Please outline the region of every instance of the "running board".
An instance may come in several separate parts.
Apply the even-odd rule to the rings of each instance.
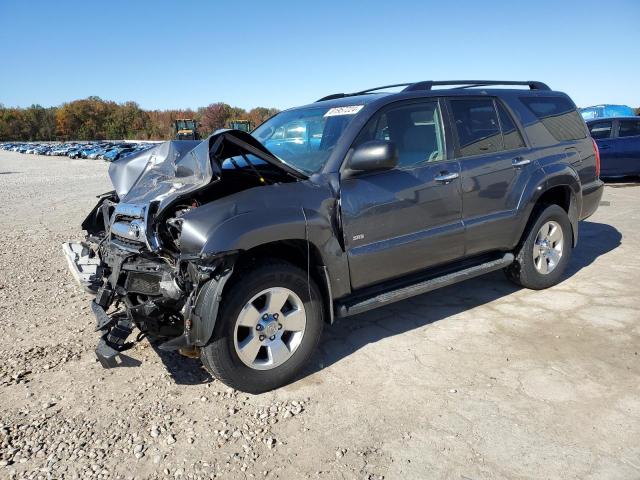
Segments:
[[[468,267],[454,272],[431,278],[362,299],[341,302],[337,302],[336,314],[340,317],[346,317],[365,312],[369,310],[399,301],[485,274],[486,273],[504,268],[513,263],[515,256],[511,253],[506,253],[503,257],[484,263]]]

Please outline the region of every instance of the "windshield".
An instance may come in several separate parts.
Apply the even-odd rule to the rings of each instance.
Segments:
[[[257,128],[252,134],[260,142],[272,153],[289,166],[308,174],[318,172],[325,164],[342,133],[358,111],[362,109],[363,105],[354,105],[343,107],[314,107],[289,110],[276,115]]]

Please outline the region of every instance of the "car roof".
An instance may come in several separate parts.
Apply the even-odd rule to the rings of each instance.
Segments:
[[[326,96],[313,103],[293,108],[288,110],[303,108],[322,107],[329,108],[354,105],[365,105],[375,103],[380,105],[404,99],[449,96],[520,96],[539,96],[558,95],[567,96],[563,92],[553,91],[545,83],[534,81],[481,81],[430,81],[391,85],[348,94],[339,93]],[[384,91],[388,88],[406,87],[399,91]],[[507,85],[515,85],[529,88],[503,88]]]
[[[588,123],[592,123],[598,121],[620,120],[640,120],[640,116],[615,116],[611,117],[602,117],[589,119],[584,122]]]

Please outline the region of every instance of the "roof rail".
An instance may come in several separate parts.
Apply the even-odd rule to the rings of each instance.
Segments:
[[[487,80],[447,80],[445,81],[423,81],[419,82],[395,84],[372,88],[353,93],[339,93],[328,95],[316,101],[317,102],[358,95],[362,95],[387,88],[400,87],[406,87],[401,91],[410,91],[431,90],[435,86],[455,86],[455,89],[461,89],[473,87],[489,86],[514,85],[528,86],[532,90],[551,90],[549,86],[542,82],[538,81],[509,81]]]
[[[318,102],[325,101],[334,99],[341,98],[352,95],[353,94],[338,93],[334,94],[331,94],[321,98],[315,101]]]
[[[400,84],[386,85],[384,86],[372,88],[352,93],[338,93],[325,96],[316,101],[317,102],[352,96],[362,95],[387,88],[399,87],[403,86],[404,87],[412,85],[412,83],[402,83]]]
[[[351,95],[357,95],[369,93],[374,91],[381,90],[387,88],[400,87],[402,86],[407,87],[413,85],[413,83],[401,83],[399,84],[395,84],[372,88],[360,91],[353,94]]]
[[[470,87],[504,85],[518,85],[527,86],[532,90],[551,90],[545,83],[537,81],[509,81],[487,80],[448,80],[446,81],[423,81],[410,84],[402,91],[431,90],[433,86],[457,86],[457,89],[469,88]]]

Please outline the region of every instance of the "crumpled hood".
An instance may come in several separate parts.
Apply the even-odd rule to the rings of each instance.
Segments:
[[[169,141],[160,144],[150,149],[114,162],[109,166],[109,175],[120,200],[129,204],[143,205],[148,204],[152,201],[159,201],[177,194],[186,193],[209,183],[213,177],[212,162],[209,161],[209,151],[207,141]]]
[[[150,149],[114,162],[110,165],[109,176],[122,203],[137,205],[147,205],[153,202],[159,202],[158,212],[175,198],[195,191],[220,178],[222,162],[227,158],[244,154],[252,154],[294,175],[305,178],[305,176],[283,164],[250,134],[237,130],[218,130],[204,141],[168,141]]]

